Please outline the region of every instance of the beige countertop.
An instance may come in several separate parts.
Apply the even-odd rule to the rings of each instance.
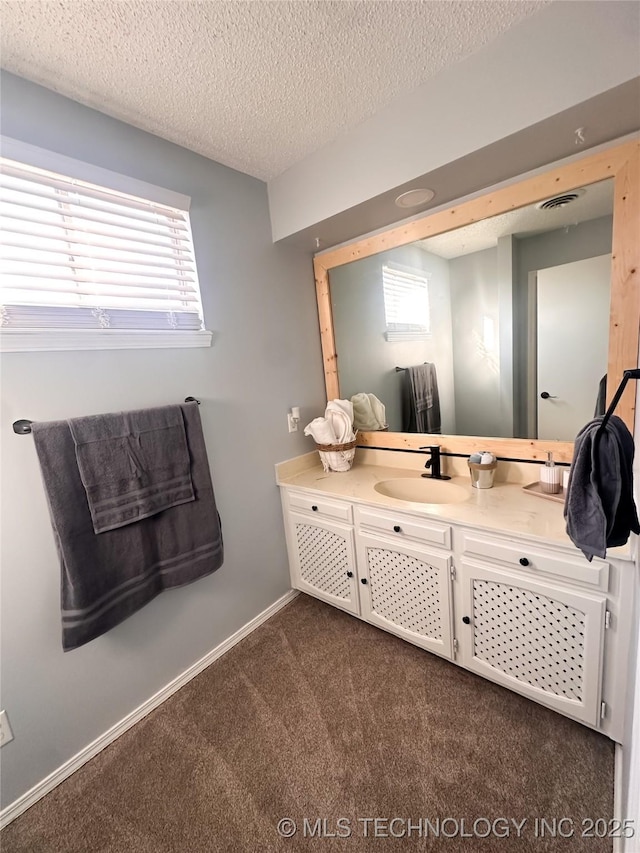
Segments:
[[[491,489],[472,488],[469,476],[454,475],[450,482],[467,490],[468,498],[462,502],[451,504],[426,504],[394,499],[377,492],[374,487],[381,481],[399,478],[421,478],[422,470],[418,467],[369,464],[357,459],[350,471],[325,473],[318,461],[317,454],[309,454],[276,466],[278,485],[324,493],[328,496],[399,510],[439,520],[483,528],[504,534],[515,533],[563,546],[575,552],[576,548],[566,534],[562,503],[542,498],[524,491],[521,483],[496,481]],[[631,560],[631,550],[628,546],[610,549],[609,556]]]

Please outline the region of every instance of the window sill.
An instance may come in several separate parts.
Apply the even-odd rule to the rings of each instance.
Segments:
[[[5,328],[0,331],[0,352],[70,351],[79,350],[134,349],[163,348],[183,348],[208,347],[212,345],[213,333],[205,330],[145,331],[103,329],[65,330],[45,330],[9,329]]]
[[[388,330],[383,334],[387,342],[404,341],[416,341],[431,340],[431,333],[422,331],[416,332],[400,330]]]

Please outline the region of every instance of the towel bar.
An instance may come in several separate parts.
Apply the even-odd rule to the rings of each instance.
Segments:
[[[31,426],[33,422],[31,420],[21,419],[13,422],[13,432],[19,435],[31,434]],[[196,397],[188,396],[184,402],[195,402],[200,406],[200,402]]]
[[[640,369],[628,369],[623,372],[623,377],[615,393],[609,406],[604,415],[596,436],[597,437],[602,434],[622,395],[629,379],[640,380]]]
[[[397,366],[395,368],[396,373],[397,372],[401,372],[406,370],[409,368]],[[425,362],[422,364],[427,364],[427,362]]]

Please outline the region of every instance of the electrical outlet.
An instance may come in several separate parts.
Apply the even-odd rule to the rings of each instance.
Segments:
[[[292,433],[298,431],[298,420],[300,419],[294,417],[290,412],[287,416],[288,422],[288,429],[289,433]]]
[[[6,711],[2,710],[0,713],[0,747],[1,747],[12,741],[14,737]]]

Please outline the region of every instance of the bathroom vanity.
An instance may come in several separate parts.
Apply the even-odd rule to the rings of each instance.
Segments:
[[[474,321],[464,328],[449,321],[451,333],[435,351],[435,333],[421,341],[420,357],[386,335],[380,312],[384,267],[396,250],[411,251],[413,261],[426,250],[451,259],[465,256],[469,235],[529,206],[535,216],[560,193],[570,192],[577,200],[602,193],[610,199],[611,229],[604,253],[610,253],[609,328],[602,331],[602,372],[607,371],[607,406],[626,369],[637,367],[640,323],[640,246],[636,238],[640,207],[640,153],[637,139],[572,161],[447,207],[433,209],[382,231],[315,254],[314,267],[327,401],[357,392],[377,389],[371,373],[348,373],[377,365],[390,390],[379,397],[390,400],[405,365],[436,361],[443,382],[448,370],[443,348],[472,346],[455,399],[469,403],[471,421],[455,408],[453,421],[463,434],[432,434],[386,431],[359,432],[355,466],[349,472],[324,474],[315,452],[276,466],[282,497],[292,585],[431,652],[624,743],[627,684],[634,683],[632,670],[635,555],[630,547],[610,550],[606,559],[588,562],[566,535],[562,505],[525,492],[522,487],[539,479],[539,465],[551,452],[558,463],[571,463],[575,425],[554,426],[549,439],[539,430],[541,407],[553,407],[557,416],[568,409],[555,388],[536,387],[541,375],[528,342],[540,339],[534,323],[538,272],[552,263],[538,258],[534,266],[524,264],[523,246],[511,238],[502,262],[482,283],[491,282],[497,298],[492,325],[483,290]],[[464,458],[482,449],[514,462],[500,462],[493,489],[472,490]],[[442,448],[451,480],[445,483],[421,480],[424,457],[414,451],[436,443]],[[447,329],[445,289],[436,283],[434,266],[428,286],[433,298],[434,330]],[[636,394],[627,387],[615,410],[634,434]],[[346,315],[337,289],[347,287],[348,304],[360,290],[371,300]],[[551,312],[565,322],[581,308],[579,299]],[[356,338],[356,324],[365,323],[363,335],[380,346],[366,352]],[[557,218],[547,226],[562,240],[570,230]],[[565,243],[559,265],[577,260]],[[487,424],[486,413],[495,414],[500,430]],[[585,382],[582,364],[571,382]],[[522,233],[522,222],[512,232],[499,228],[500,235]],[[565,360],[563,351],[555,356],[554,371]],[[471,290],[463,290],[463,303],[470,304]],[[361,273],[341,281],[357,267]],[[589,401],[584,419],[593,412]]]
[[[615,549],[605,559],[588,562],[565,535],[562,505],[524,493],[521,482],[497,482],[493,489],[475,490],[462,470],[448,482],[421,479],[421,456],[360,449],[351,472],[325,474],[313,453],[276,467],[281,490],[292,586],[469,670],[597,730],[620,742],[623,736],[625,687],[628,679],[634,563],[629,548]],[[389,496],[389,492],[413,497],[413,501]]]

